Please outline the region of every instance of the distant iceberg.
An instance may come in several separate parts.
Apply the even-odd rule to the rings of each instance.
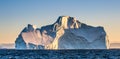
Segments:
[[[106,38],[106,32],[105,32],[103,27],[100,26],[96,27],[90,26],[78,21],[77,19],[76,21],[76,18],[68,16],[60,16],[55,23],[51,24],[52,25],[43,26],[40,28],[36,28],[34,25],[28,24],[28,26],[23,29],[17,38],[15,42],[15,48],[18,49],[107,49],[108,40]]]

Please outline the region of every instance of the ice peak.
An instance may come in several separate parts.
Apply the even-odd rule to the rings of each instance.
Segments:
[[[27,28],[29,32],[30,31],[34,31],[36,28],[36,26],[34,25],[28,24]]]
[[[60,17],[64,17],[69,18],[71,16],[58,16]]]
[[[62,27],[62,28],[66,29],[75,28],[79,28],[80,27],[80,23],[78,23],[78,19],[77,21],[75,17],[65,16],[60,16],[56,22],[54,24],[55,29],[54,27],[54,29],[58,30],[58,29]]]

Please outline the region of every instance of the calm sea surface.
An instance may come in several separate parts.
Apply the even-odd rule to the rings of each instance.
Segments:
[[[68,50],[22,50],[8,49],[0,49],[0,59],[120,59],[120,49],[111,49],[107,50],[103,49],[82,49]]]

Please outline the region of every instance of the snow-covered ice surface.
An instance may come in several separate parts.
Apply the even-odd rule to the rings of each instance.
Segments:
[[[90,50],[86,49],[79,50],[81,49],[77,50],[66,50],[68,49],[64,50],[12,50],[8,49],[10,50],[0,50],[0,59],[120,59],[120,50],[114,49],[115,50],[110,50],[104,49],[106,50],[100,49],[94,49],[96,50],[92,49],[91,50],[89,49]]]
[[[36,28],[34,25],[28,24],[28,26],[24,28],[20,34],[19,35],[15,42],[15,46],[17,49],[107,49],[108,41],[106,38],[106,33],[103,27],[100,26],[96,27],[91,26],[83,23],[77,20],[76,19],[76,18],[68,16],[60,16],[55,23],[54,23],[50,25],[43,26],[40,28]],[[40,48],[39,47],[40,45]]]

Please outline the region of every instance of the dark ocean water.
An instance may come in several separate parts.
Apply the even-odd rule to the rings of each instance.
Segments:
[[[107,50],[103,49],[83,49],[69,50],[21,50],[7,49],[1,49],[0,52],[0,59],[120,59],[120,49],[111,49]]]

